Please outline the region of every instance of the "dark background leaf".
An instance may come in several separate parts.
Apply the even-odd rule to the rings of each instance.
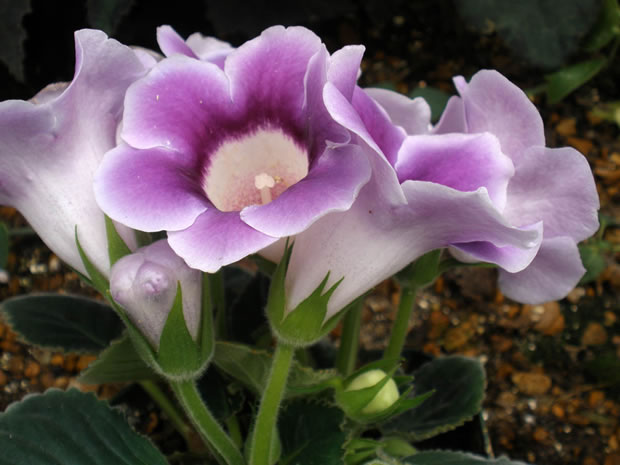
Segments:
[[[0,465],[48,465],[52,464],[75,465],[145,464],[154,465],[167,465],[165,458],[149,441],[132,430],[120,413],[110,408],[105,402],[97,400],[93,394],[86,394],[74,389],[64,392],[53,388],[42,395],[32,395],[17,403],[11,405],[0,417]]]
[[[52,294],[33,294],[26,296],[20,296],[8,299],[1,303],[0,308],[5,314],[14,330],[30,343],[46,348],[61,349],[66,351],[96,353],[108,346],[111,341],[119,337],[123,329],[123,324],[110,307],[99,301],[79,296]]]
[[[414,465],[526,465],[522,462],[512,461],[504,456],[496,459],[489,459],[459,452],[443,451],[429,451],[419,453],[403,461],[405,464]]]
[[[30,0],[0,0],[0,45],[0,61],[4,63],[8,68],[9,72],[19,81],[23,81],[24,77],[23,63],[24,59],[24,53],[23,44],[26,38],[26,32],[23,26],[23,17],[31,11]]]
[[[558,68],[577,50],[582,39],[589,31],[597,17],[601,4],[600,0],[455,0],[456,9],[463,19],[480,31],[495,30],[513,52],[534,65],[547,69]]]
[[[4,269],[6,266],[8,257],[9,249],[9,235],[7,227],[4,223],[0,223],[0,269]]]
[[[480,410],[484,394],[485,378],[484,370],[479,362],[473,359],[460,356],[447,356],[438,358],[424,365],[413,373],[414,379],[412,396],[417,396],[432,390],[436,390],[434,394],[419,406],[408,411],[381,426],[381,430],[386,434],[397,432],[405,433],[414,441],[419,441],[453,429],[474,417]]]
[[[342,448],[346,438],[345,433],[340,430],[340,425],[344,419],[344,415],[341,410],[337,408],[302,400],[292,402],[285,406],[278,423],[282,448],[281,463],[288,463],[298,465],[341,465],[344,451]]]
[[[114,34],[123,18],[129,13],[136,0],[86,0],[88,20],[92,27],[102,30],[109,34]]]

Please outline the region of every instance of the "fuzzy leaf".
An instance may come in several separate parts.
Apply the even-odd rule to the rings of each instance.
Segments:
[[[166,460],[156,448],[145,438],[133,431],[119,412],[110,408],[107,403],[97,400],[93,394],[86,394],[74,389],[65,392],[51,388],[44,394],[30,395],[20,402],[11,405],[0,416],[0,465],[13,465],[17,464],[40,465],[60,464],[67,465],[106,465],[113,464],[132,465],[136,464],[167,465]]]
[[[596,280],[600,274],[604,271],[607,265],[605,258],[600,248],[595,245],[585,244],[579,244],[579,250],[581,259],[586,272],[579,282],[579,284],[585,284]]]
[[[146,379],[152,379],[156,378],[155,372],[144,363],[135,350],[133,344],[128,336],[125,336],[120,339],[112,342],[110,346],[101,352],[97,360],[92,363],[80,374],[79,381],[85,384],[94,384],[124,382],[131,382]]]
[[[412,398],[433,390],[434,394],[427,399],[420,405],[387,422],[380,427],[385,435],[398,432],[406,434],[412,441],[419,441],[453,429],[469,420],[480,411],[484,393],[485,378],[484,371],[480,363],[476,360],[460,356],[449,356],[436,359],[424,365],[413,373],[414,377]]]
[[[0,308],[8,317],[9,322],[15,331],[30,343],[41,347],[53,349],[61,349],[65,351],[96,353],[107,347],[111,341],[119,337],[123,328],[123,324],[111,308],[102,302],[84,297],[72,295],[46,294],[31,294],[32,295],[13,297],[2,302]]]
[[[297,400],[288,404],[282,413],[278,421],[278,427],[280,432],[282,447],[282,453],[280,463],[284,464],[307,465],[342,465],[343,447],[347,435],[339,428],[344,418],[343,412],[336,408],[301,400]]]

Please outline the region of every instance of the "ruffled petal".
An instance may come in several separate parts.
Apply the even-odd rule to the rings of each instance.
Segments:
[[[463,100],[468,133],[489,132],[493,134],[499,139],[503,152],[510,157],[516,165],[520,157],[529,146],[545,146],[543,122],[536,108],[523,91],[498,72],[490,70],[485,70],[477,72],[467,85],[462,77],[455,78],[454,82]]]
[[[432,132],[436,134],[459,133],[466,133],[468,132],[463,99],[457,96],[451,96],[442,114],[438,123],[433,127]]]
[[[76,47],[76,71],[73,81],[67,87],[61,86],[55,91],[37,96],[42,103],[37,105],[19,101],[0,102],[0,202],[17,207],[48,246],[62,259],[82,273],[86,273],[75,245],[75,232],[76,226],[82,246],[92,262],[106,275],[109,270],[109,263],[103,213],[97,207],[92,189],[94,173],[104,153],[115,145],[115,133],[122,109],[124,94],[129,85],[144,74],[145,69],[133,51],[99,31],[83,30],[75,33]]]
[[[157,42],[162,52],[168,57],[178,54],[193,58],[199,58],[176,31],[170,25],[164,25],[157,28]]]
[[[186,43],[197,56],[200,60],[212,62],[223,69],[226,57],[235,49],[230,44],[213,37],[206,37],[199,33],[193,33],[187,38]]]
[[[379,88],[365,88],[364,91],[382,107],[387,113],[392,123],[401,127],[405,130],[408,135],[427,134],[431,128],[431,110],[427,102],[421,97],[412,99],[402,94],[385,89]]]
[[[125,102],[122,136],[123,140],[133,147],[143,149],[157,147],[166,147],[177,150],[188,155],[202,153],[211,140],[208,136],[216,133],[218,142],[224,137],[220,132],[224,129],[233,112],[239,110],[238,106],[233,106],[229,94],[228,81],[222,70],[213,64],[181,56],[175,56],[161,61],[145,78],[136,83],[128,90]]]
[[[544,221],[545,238],[568,236],[577,242],[591,236],[599,227],[597,213],[599,202],[594,179],[587,160],[573,148],[565,148],[551,149],[543,147],[532,147],[523,154],[518,165],[516,175],[511,179],[508,189],[508,201],[505,212],[507,219],[516,225],[526,225],[540,220]]]
[[[377,193],[386,204],[405,204],[405,198],[397,180],[396,173],[380,147],[370,133],[366,123],[371,124],[371,117],[382,110],[364,94],[360,94],[358,110],[346,99],[334,85],[328,82],[325,86],[323,92],[324,101],[327,109],[334,120],[357,136],[362,142],[374,151],[370,157],[372,170],[379,178],[389,180],[379,186]],[[391,144],[389,150],[396,155],[396,146],[399,146],[405,135],[402,129],[399,138],[395,140],[385,140]],[[380,122],[388,134],[397,135],[385,123],[387,116],[383,114],[383,118],[377,117],[376,121]],[[367,103],[370,107],[374,105],[374,109],[362,108]],[[362,119],[361,114],[365,114],[366,122]],[[354,102],[357,94],[357,89],[354,93]],[[394,131],[399,131],[393,125]]]
[[[577,246],[572,238],[560,236],[544,240],[538,253],[533,261],[525,270],[515,273],[511,273],[501,270],[499,274],[499,286],[502,292],[511,299],[527,304],[539,304],[547,301],[558,300],[565,297],[577,284],[585,272]]]
[[[485,186],[492,201],[500,211],[504,208],[508,184],[514,173],[514,167],[510,159],[501,152],[499,142],[491,133],[473,134],[463,134],[428,135],[410,136],[405,140],[400,149],[395,167],[400,181],[410,180],[429,181],[463,191],[473,191]]]
[[[303,121],[302,111],[305,100],[304,80],[310,59],[323,47],[319,38],[307,28],[274,26],[265,30],[260,36],[243,44],[227,57],[224,70],[230,79],[231,95],[235,106],[249,108],[258,116],[275,123],[281,120],[296,121],[301,125]]]
[[[294,235],[304,230],[321,217],[329,213],[348,209],[354,201],[360,189],[370,178],[370,168],[367,156],[360,147],[353,145],[347,145],[328,149],[306,177],[286,190],[275,200],[265,205],[255,205],[247,207],[241,212],[241,218],[244,222],[257,230],[274,237],[282,237]]]
[[[168,233],[168,241],[173,250],[187,262],[188,266],[210,273],[214,273],[221,267],[235,262],[249,255],[257,252],[263,248],[276,242],[278,238],[272,237],[257,231],[241,221],[238,212],[221,212],[215,209],[208,209],[200,215],[188,229]]]
[[[327,75],[327,79],[340,91],[347,100],[351,101],[353,97],[353,93],[355,88],[365,47],[360,45],[354,46],[346,46],[338,50],[331,56]]]
[[[334,314],[360,295],[425,253],[457,243],[476,242],[489,242],[498,247],[513,247],[521,250],[523,255],[533,259],[541,239],[540,231],[511,228],[493,206],[484,189],[474,192],[461,192],[434,183],[407,181],[402,186],[409,203],[403,207],[383,204],[376,191],[382,180],[374,178],[362,191],[350,210],[325,216],[296,238],[286,280],[287,308],[292,310],[313,291],[330,271],[327,287],[344,278],[328,302],[328,317]]]
[[[137,150],[125,145],[121,145],[106,154],[94,179],[94,191],[99,205],[104,212],[113,219],[133,228],[144,231],[177,230],[188,228],[201,213],[205,211],[209,205],[199,184],[187,174],[187,169],[179,160],[181,154],[171,150],[156,148],[144,150]]]

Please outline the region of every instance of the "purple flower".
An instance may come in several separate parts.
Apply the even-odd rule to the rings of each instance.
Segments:
[[[99,31],[83,30],[75,33],[76,51],[76,71],[71,83],[51,84],[30,101],[11,100],[0,103],[0,203],[17,207],[45,242],[58,256],[80,272],[86,274],[75,243],[75,230],[76,226],[81,244],[92,263],[107,275],[109,268],[104,216],[95,201],[92,185],[93,176],[104,153],[116,145],[116,134],[122,111],[124,94],[129,85],[145,73],[145,69],[135,52]],[[123,227],[118,230],[132,244],[133,233]]]
[[[535,304],[564,297],[577,283],[584,272],[577,246],[578,242],[591,236],[598,228],[597,212],[599,203],[594,180],[587,160],[574,148],[546,148],[543,123],[536,109],[524,93],[499,73],[492,71],[479,71],[468,84],[461,76],[454,79],[460,97],[452,97],[434,132],[440,134],[459,132],[471,134],[491,134],[496,137],[504,154],[510,158],[515,168],[515,175],[509,180],[505,204],[499,210],[510,224],[520,227],[542,222],[544,235],[540,250],[530,265],[520,272],[505,268],[499,274],[500,288],[507,296],[524,303]],[[490,261],[482,244],[471,244],[460,248],[459,258]]]
[[[303,27],[271,27],[255,39],[228,53],[222,68],[215,64],[194,58],[169,29],[159,29],[159,40],[164,52],[172,55],[157,64],[145,78],[135,83],[127,92],[121,137],[124,143],[106,154],[97,174],[94,187],[98,203],[110,217],[130,227],[145,231],[167,230],[169,244],[191,267],[212,272],[276,242],[281,238],[298,234],[329,212],[347,210],[371,175],[366,151],[352,140],[352,135],[333,120],[326,108],[331,97],[325,91],[326,86],[334,87],[345,101],[352,99],[363,47],[346,47],[330,56],[318,37]]]
[[[165,240],[160,240],[118,260],[112,267],[110,275],[110,292],[115,301],[125,309],[129,318],[140,330],[157,350],[160,337],[177,293],[177,285],[180,284],[182,291],[183,314],[190,333],[195,340],[200,326],[201,310],[201,272],[190,268],[170,248]]]
[[[212,37],[206,37],[198,33],[191,34],[185,42],[172,27],[165,25],[157,28],[157,38],[161,51],[168,57],[178,54],[197,59],[213,63],[223,68],[224,62],[227,56],[235,49],[228,43]]]
[[[462,134],[430,135],[430,110],[423,100],[411,100],[387,91],[355,89],[351,103],[341,96],[337,90],[328,84],[325,91],[328,110],[333,118],[353,133],[377,155],[372,158],[373,173],[370,182],[365,185],[353,206],[346,212],[329,214],[296,237],[286,279],[287,309],[292,310],[315,290],[329,270],[330,274],[326,289],[344,277],[328,302],[328,318],[376,284],[392,275],[423,254],[438,248],[455,247],[466,249],[476,245],[485,260],[493,261],[512,271],[522,271],[536,256],[542,237],[542,225],[539,221],[515,227],[500,212],[506,202],[506,190],[514,171],[513,163],[501,150],[499,142],[492,134]]]

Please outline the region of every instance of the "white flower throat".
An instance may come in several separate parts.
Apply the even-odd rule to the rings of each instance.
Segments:
[[[243,138],[224,143],[211,157],[210,164],[202,182],[203,190],[213,205],[221,211],[239,211],[250,205],[265,205],[274,200],[288,188],[303,179],[308,174],[308,157],[306,152],[288,136],[279,130],[260,130]]]

